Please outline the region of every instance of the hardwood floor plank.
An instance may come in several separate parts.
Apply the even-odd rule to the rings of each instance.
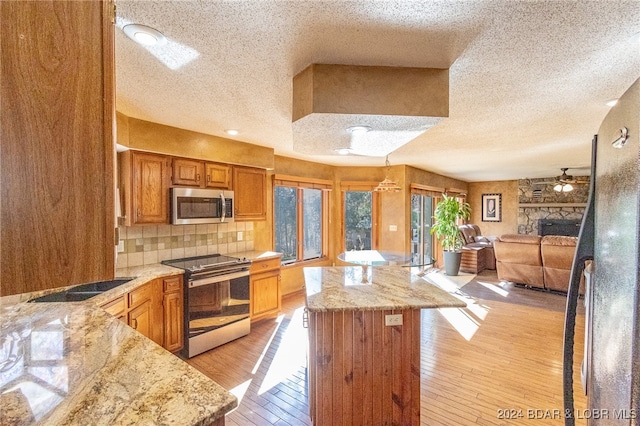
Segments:
[[[425,426],[510,425],[531,424],[537,426],[562,424],[562,419],[540,418],[542,411],[562,408],[562,346],[565,296],[498,283],[494,271],[484,271],[458,291],[473,305],[461,310],[425,310],[421,311],[420,353],[421,424]],[[227,416],[227,426],[312,425],[309,415],[308,389],[311,372],[306,367],[307,342],[299,310],[305,305],[303,295],[283,298],[283,312],[279,319],[253,323],[251,334],[186,361],[226,388],[242,396],[239,407]],[[344,371],[350,371],[354,366],[364,374],[393,375],[391,366],[376,362],[386,347],[376,349],[372,356],[342,360],[342,368],[334,371],[334,380],[344,380]],[[580,309],[576,330],[574,388],[576,409],[584,409],[587,403],[580,386],[579,361],[583,353],[584,317]],[[368,413],[373,408],[373,420],[383,424],[383,405],[377,402],[379,393],[371,388],[362,400]],[[501,418],[499,410],[522,410],[524,418]],[[392,339],[391,326],[372,331],[374,335]],[[343,395],[343,405],[359,396]],[[317,324],[322,331],[328,333],[340,332]],[[586,425],[586,420],[577,418],[576,425]],[[499,294],[486,287],[494,286],[503,293]],[[362,349],[372,349],[365,340]],[[534,410],[528,419],[528,410]]]

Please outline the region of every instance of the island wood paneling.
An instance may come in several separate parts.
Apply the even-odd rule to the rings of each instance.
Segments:
[[[0,92],[0,162],[1,294],[7,295],[113,278],[115,245],[113,125],[115,118],[113,2],[107,1],[74,2],[50,1],[20,2],[0,1],[0,48],[2,52]]]
[[[309,312],[309,401],[311,417],[315,425],[389,424],[416,425],[420,424],[420,310],[407,310],[399,311],[383,310],[373,311],[353,310],[355,311]],[[402,314],[403,326],[385,326],[385,315]]]

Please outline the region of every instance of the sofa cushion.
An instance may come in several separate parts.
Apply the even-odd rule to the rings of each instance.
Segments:
[[[556,290],[566,292],[568,288],[573,260],[575,256],[575,252],[577,241],[577,237],[561,236],[543,236],[541,243],[541,254],[544,267],[544,277],[545,287],[551,290]]]
[[[498,241],[509,242],[519,243],[524,244],[532,244],[539,245],[542,237],[534,235],[514,234],[504,234],[498,238]]]
[[[540,237],[532,235],[506,234],[498,238],[493,244],[495,253],[497,274],[499,279],[528,285],[543,288],[544,284],[542,262],[540,250]]]

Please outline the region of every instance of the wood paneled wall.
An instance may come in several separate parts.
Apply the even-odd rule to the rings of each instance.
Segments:
[[[0,49],[2,53],[0,92],[1,127],[0,161],[1,295],[7,295],[113,278],[115,245],[114,188],[114,156],[113,124],[115,117],[113,2],[107,1],[73,2],[50,1],[16,2],[0,2]]]
[[[309,312],[309,400],[311,417],[315,426],[330,425],[373,424],[388,425],[420,425],[420,324],[421,310],[413,310],[393,311],[389,310],[365,311]],[[400,326],[385,326],[385,316],[389,314],[402,314],[404,323]]]

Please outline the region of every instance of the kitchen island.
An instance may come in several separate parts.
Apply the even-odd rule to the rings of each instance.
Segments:
[[[82,302],[38,303],[25,303],[40,293],[0,297],[0,338],[2,345],[0,360],[0,424],[95,425],[135,424],[172,425],[224,425],[225,414],[237,406],[237,398],[203,374],[127,325],[108,314],[97,305],[121,293],[129,291],[157,277],[183,273],[182,271],[162,265],[127,270],[138,275],[136,279],[104,294]]]
[[[304,270],[309,336],[309,401],[312,420],[315,426],[342,424],[389,424],[420,425],[420,348],[421,308],[458,308],[467,306],[464,302],[410,272],[409,268],[397,266],[362,267],[349,266],[345,267],[309,267]]]

